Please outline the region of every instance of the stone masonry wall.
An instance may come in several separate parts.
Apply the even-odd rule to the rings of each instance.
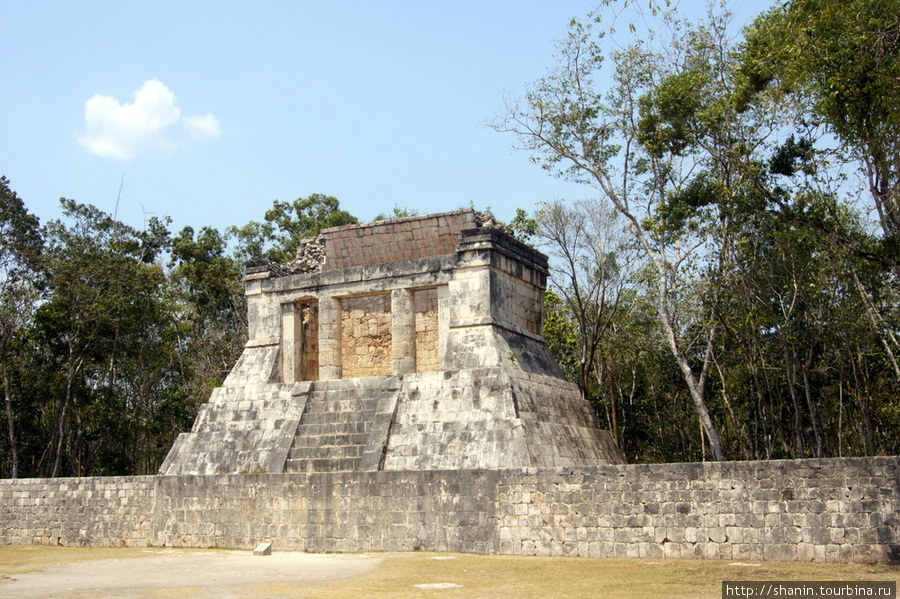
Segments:
[[[543,294],[542,289],[527,284],[502,271],[492,273],[492,287],[494,314],[495,321],[510,329],[537,335],[542,333],[541,310]],[[502,306],[502,310],[497,310],[498,306]]]
[[[886,563],[900,562],[900,457],[616,466],[581,468],[246,475],[179,476],[0,480],[0,543],[113,546],[227,547],[248,549],[263,541],[273,541],[276,550],[337,551],[345,552],[426,550],[535,555]]]
[[[454,212],[389,220],[357,225],[326,229],[322,231],[327,255],[322,270],[333,270],[351,267],[387,263],[455,253],[459,239],[459,232],[476,226],[474,212],[470,210],[460,210]]]
[[[342,299],[341,348],[343,378],[353,378],[391,375],[392,339],[391,330],[391,297],[388,293],[378,295],[348,298]]]
[[[0,480],[0,543],[19,545],[23,544],[81,546],[138,547],[154,544],[154,524],[157,477],[122,477]]]
[[[496,553],[493,517],[497,490],[497,471],[420,471],[403,473],[361,472],[326,473],[302,475],[235,475],[197,480],[188,485],[172,477],[159,477],[156,508],[166,515],[155,527],[155,544],[176,547],[226,547],[249,548],[268,538],[276,549],[317,552],[411,551],[420,550]]]
[[[554,473],[536,471],[522,472],[501,479],[498,503],[501,511],[499,526],[500,553],[535,555],[574,555],[590,557],[739,559],[748,560],[900,563],[900,458],[859,459],[839,459],[643,465],[559,471]]]

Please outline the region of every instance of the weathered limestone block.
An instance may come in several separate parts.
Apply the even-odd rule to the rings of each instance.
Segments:
[[[376,376],[385,376],[391,374],[393,341],[391,299],[390,294],[378,294],[369,296],[351,297],[342,300],[341,329],[341,360],[342,378],[356,378]]]
[[[415,362],[413,371],[428,372],[443,370],[441,357],[444,353],[441,348],[441,334],[440,302],[446,286],[439,288],[431,288],[414,291],[414,320],[415,336],[413,340],[413,347],[415,354]]]

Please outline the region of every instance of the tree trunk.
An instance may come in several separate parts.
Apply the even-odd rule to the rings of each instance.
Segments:
[[[805,397],[810,414],[810,417],[817,448],[817,457],[821,459],[824,455],[824,446],[822,436],[820,430],[818,414],[812,397],[809,376],[809,364],[805,364],[802,370]]]
[[[10,477],[15,480],[18,476],[18,457],[15,428],[15,424],[12,406],[12,400],[8,376],[7,365],[4,357],[0,366],[2,369],[2,379],[8,426],[8,432],[10,444],[11,462]],[[3,351],[0,351],[1,356]]]
[[[694,404],[704,431],[709,439],[710,447],[713,457],[717,461],[723,461],[727,460],[725,452],[718,434],[717,429],[710,416],[703,392],[697,380],[686,359],[682,356],[677,356],[676,358]]]
[[[700,422],[709,441],[713,458],[717,461],[725,461],[727,458],[715,425],[709,413],[705,398],[703,375],[699,381],[691,368],[689,361],[677,341],[671,316],[666,306],[659,304],[658,309],[659,317],[665,333],[666,338],[676,360],[698,414]],[[704,369],[708,366],[709,354],[707,360]],[[658,301],[663,302],[664,298],[660,297]]]
[[[797,399],[795,365],[792,359],[793,352],[786,345],[784,350],[787,381],[794,410],[794,424],[796,443],[796,449],[799,455],[795,456],[802,459],[806,457],[805,447],[802,433],[801,418],[799,403]]]
[[[64,440],[64,425],[71,394],[71,377],[68,377],[64,398],[58,419],[58,425],[56,435],[56,443],[54,463],[51,474],[51,478],[57,477],[61,466],[62,452]]]

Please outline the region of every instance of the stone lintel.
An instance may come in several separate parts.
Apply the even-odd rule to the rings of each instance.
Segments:
[[[353,267],[316,273],[299,274],[270,279],[264,283],[264,292],[297,295],[354,295],[391,290],[398,287],[424,287],[442,284],[448,280],[455,266],[456,256],[452,254],[391,263]]]

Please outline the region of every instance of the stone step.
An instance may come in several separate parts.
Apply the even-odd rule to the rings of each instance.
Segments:
[[[319,389],[311,391],[298,425],[285,464],[284,472],[309,472],[358,471],[363,465],[363,455],[373,434],[377,434],[376,426],[384,427],[382,411],[385,400],[396,394],[396,390],[368,387],[362,388]]]
[[[355,434],[343,432],[336,434],[310,435],[295,435],[292,448],[319,447],[332,447],[348,445],[365,445],[369,435],[366,433],[357,433]]]
[[[240,387],[224,387],[218,389],[213,398],[220,401],[231,402],[262,402],[291,401],[293,396],[291,390],[260,390],[248,389]]]
[[[306,423],[302,421],[295,432],[295,437],[345,434],[362,434],[370,432],[372,420],[368,421],[342,422]]]
[[[220,419],[228,419],[234,421],[250,421],[263,419],[275,421],[282,420],[278,417],[288,412],[284,409],[268,410],[261,410],[249,408],[245,410],[237,409],[222,409],[216,410],[216,418]]]
[[[288,402],[292,401],[292,395],[289,393],[280,394],[270,393],[263,393],[257,394],[239,391],[238,392],[218,394],[214,399],[219,403],[238,403],[247,404],[245,403],[273,404],[279,402]]]
[[[379,405],[379,400],[375,399],[351,399],[343,398],[337,399],[311,402],[307,405],[306,414],[334,413],[363,412],[377,412]]]
[[[374,418],[376,412],[332,412],[328,413],[304,413],[301,419],[301,423],[312,425],[341,424],[346,424],[370,421]]]
[[[288,455],[288,459],[299,460],[305,460],[331,458],[332,459],[357,458],[361,458],[365,449],[365,445],[360,444],[358,445],[328,446],[292,448]]]
[[[285,466],[285,472],[329,472],[352,471],[359,471],[361,464],[361,458],[345,458],[331,459],[319,458],[317,459],[287,459]]]
[[[216,416],[198,418],[200,429],[194,431],[197,432],[201,429],[210,432],[237,431],[245,431],[252,430],[257,431],[268,430],[279,431],[284,423],[283,419],[267,418],[245,418],[243,417],[215,415]]]

